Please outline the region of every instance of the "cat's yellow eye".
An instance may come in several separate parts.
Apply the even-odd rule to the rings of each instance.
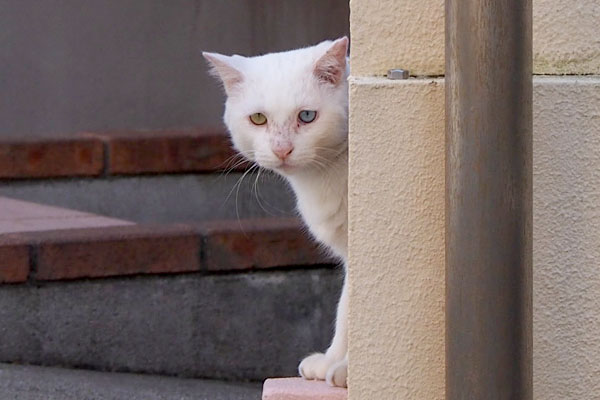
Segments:
[[[249,117],[252,123],[256,125],[264,125],[267,121],[267,119],[265,115],[261,113],[253,113],[255,114],[251,114]]]

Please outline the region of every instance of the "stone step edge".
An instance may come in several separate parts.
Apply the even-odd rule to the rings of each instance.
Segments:
[[[294,218],[267,218],[227,221],[215,221],[187,224],[157,225],[137,225],[0,234],[0,283],[34,283],[38,282],[109,277],[143,274],[243,271],[281,267],[317,265],[336,263],[305,232],[299,220]]]
[[[301,378],[271,378],[264,381],[263,389],[262,400],[347,400],[347,388],[332,387],[323,381],[306,380]]]
[[[75,177],[102,177],[126,175],[182,173],[206,173],[232,169],[238,171],[246,169],[249,165],[232,149],[230,140],[223,128],[190,128],[186,129],[145,130],[128,130],[101,132],[83,132],[70,135],[61,134],[48,138],[0,139],[0,179],[5,180],[28,179],[41,179]]]

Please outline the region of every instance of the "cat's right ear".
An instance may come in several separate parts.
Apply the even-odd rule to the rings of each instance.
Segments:
[[[349,38],[345,37],[335,40],[325,54],[317,60],[314,69],[314,73],[318,80],[323,83],[338,86],[344,77],[346,69],[346,60],[349,42]]]
[[[243,81],[243,75],[235,66],[236,62],[235,58],[242,58],[239,56],[227,56],[216,53],[202,52],[202,54],[208,62],[210,66],[210,74],[219,79],[222,83],[227,94],[231,95],[235,90]]]

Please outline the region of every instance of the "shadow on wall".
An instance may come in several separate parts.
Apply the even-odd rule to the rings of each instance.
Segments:
[[[86,130],[97,130],[184,127],[220,124],[223,98],[217,85],[204,71],[205,67],[199,51],[206,50],[251,55],[309,45],[324,39],[348,35],[349,8],[347,0],[290,0],[274,2],[259,0],[174,0],[166,2],[157,0],[110,0],[87,2],[72,0],[49,0],[42,2],[27,2],[8,0],[0,5],[0,109],[0,137],[42,136]]]

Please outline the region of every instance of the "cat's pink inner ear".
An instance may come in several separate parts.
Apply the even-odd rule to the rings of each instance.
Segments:
[[[230,57],[215,53],[202,52],[204,58],[209,62],[211,75],[212,75],[221,80],[225,89],[228,94],[243,82],[243,76],[241,72],[232,65]]]
[[[344,77],[346,66],[346,60],[348,48],[348,37],[343,37],[333,42],[333,43],[326,53],[318,59],[315,65],[314,73],[320,82],[336,86],[341,82]]]

